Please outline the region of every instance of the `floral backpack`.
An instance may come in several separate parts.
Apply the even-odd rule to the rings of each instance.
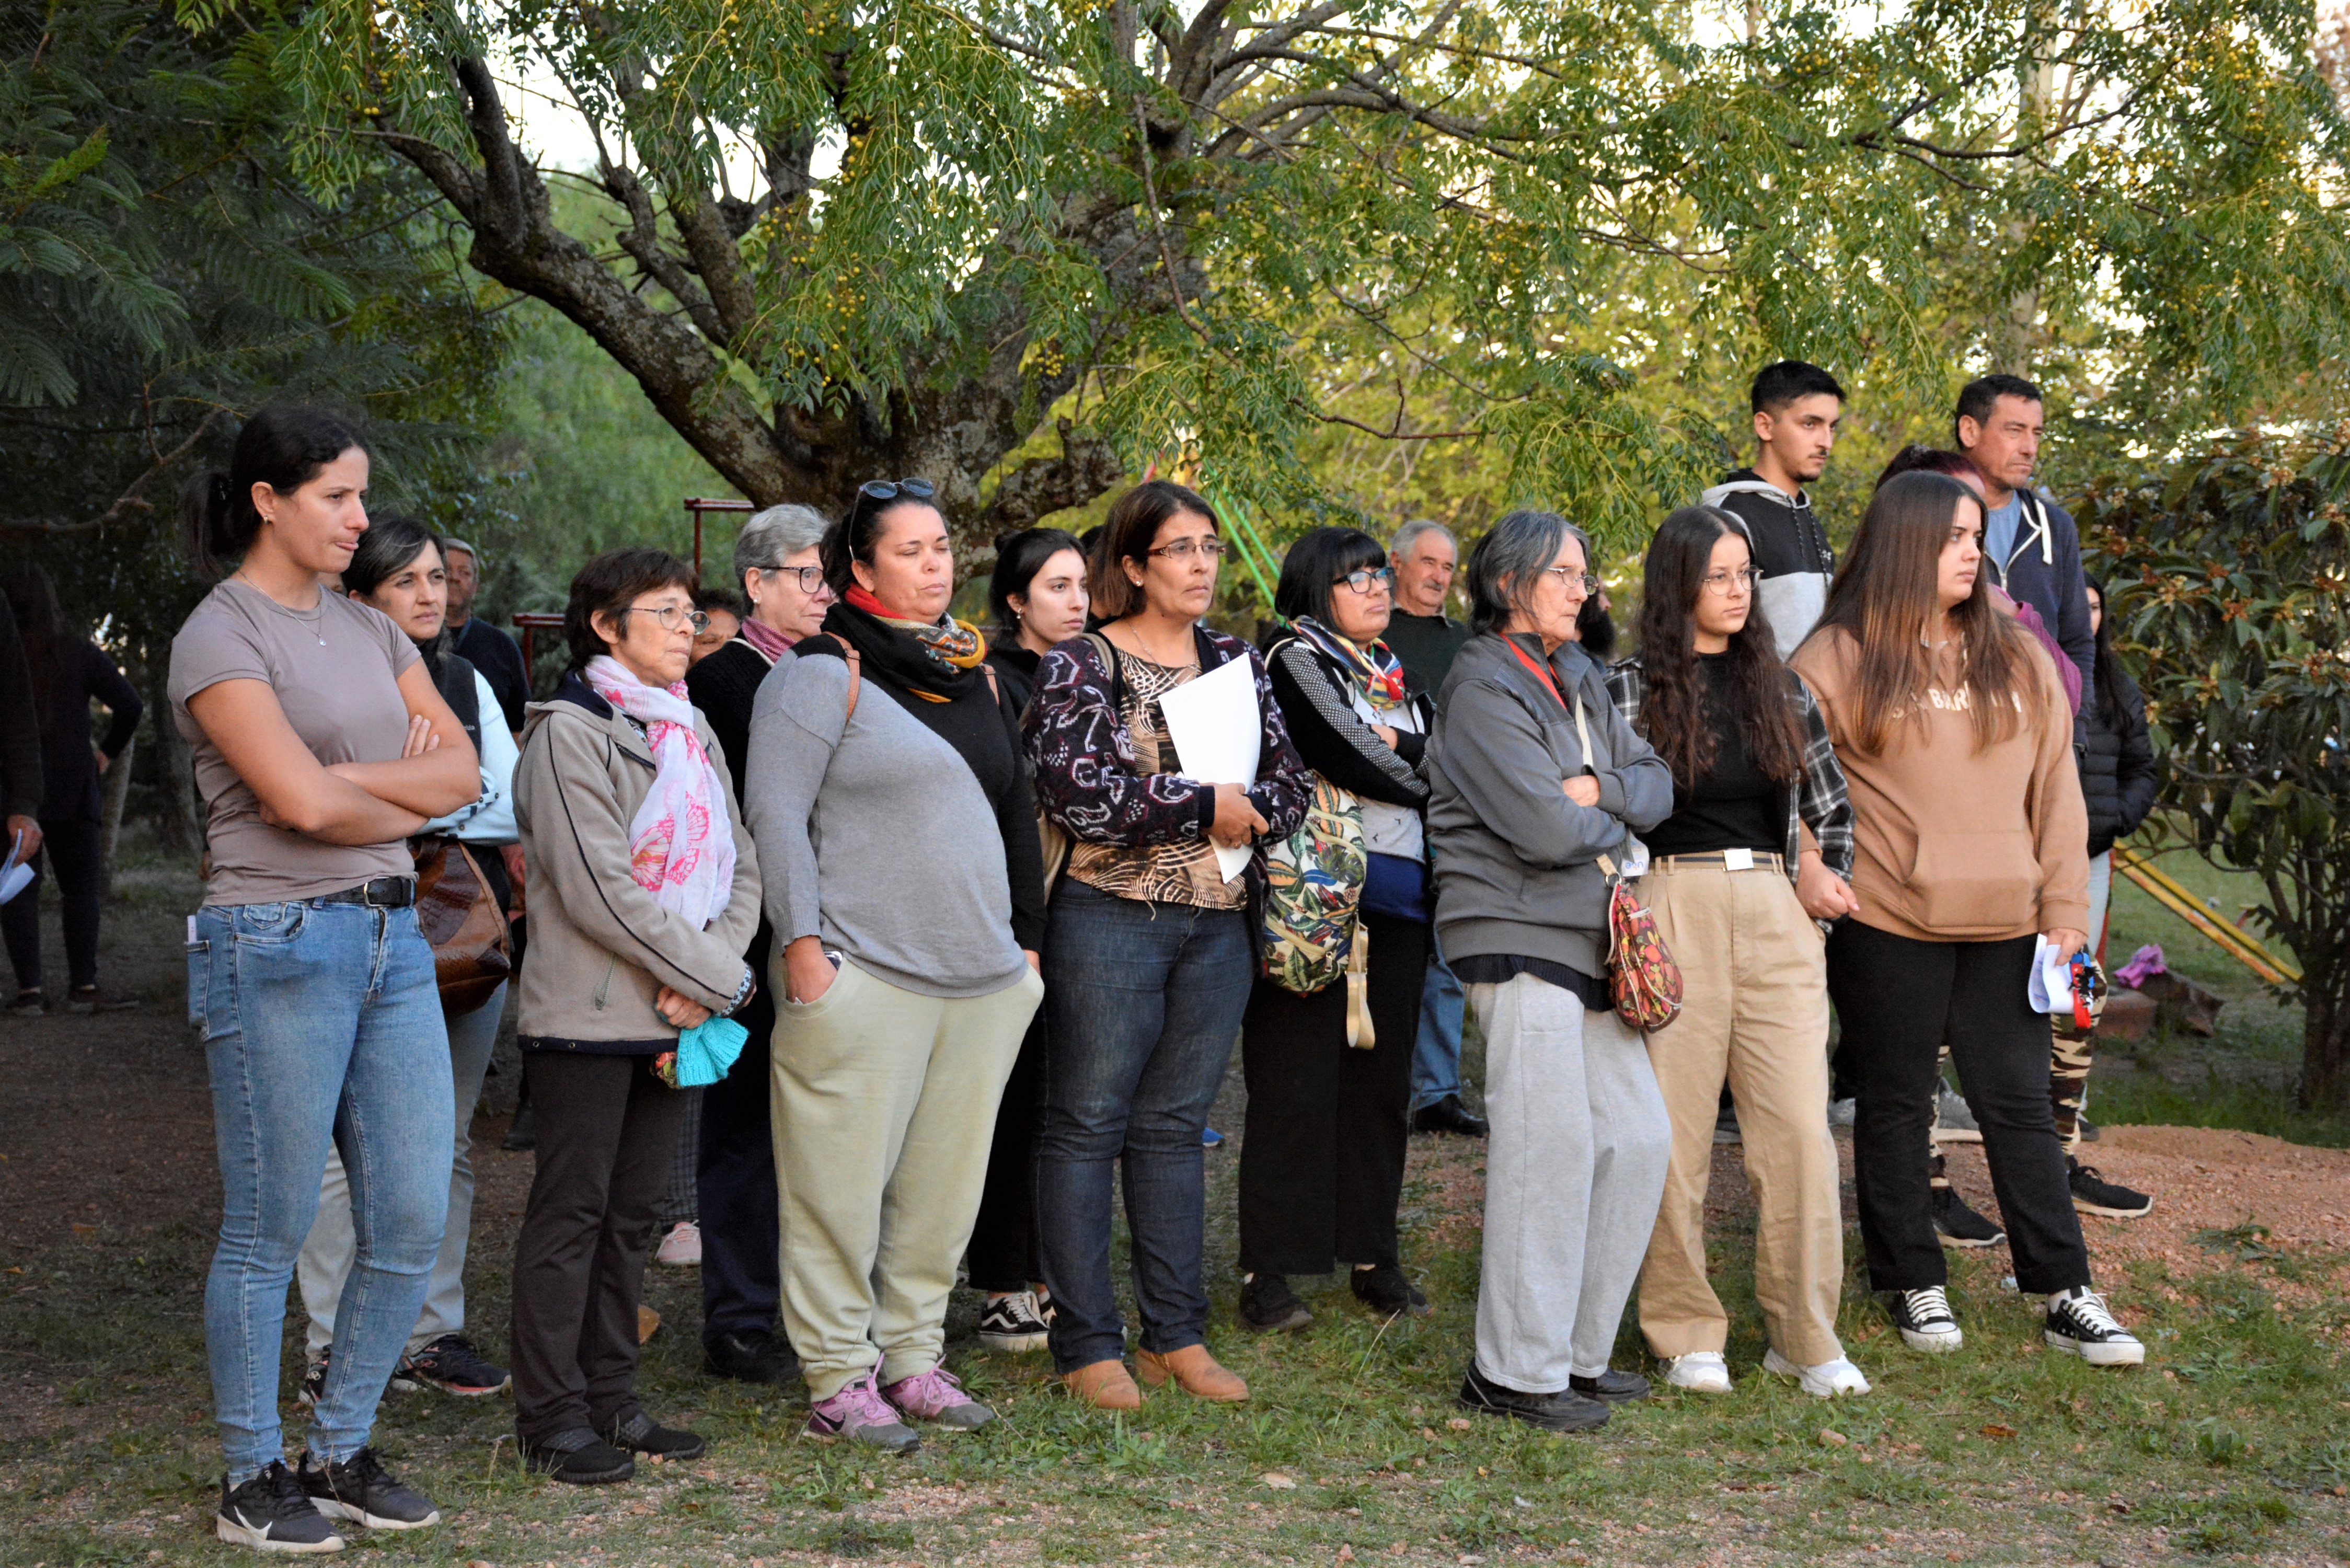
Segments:
[[[1265,846],[1267,881],[1262,924],[1263,972],[1271,981],[1298,995],[1313,994],[1348,974],[1353,950],[1367,946],[1360,932],[1359,902],[1368,866],[1361,805],[1356,794],[1316,773],[1313,795],[1300,826],[1286,839]]]

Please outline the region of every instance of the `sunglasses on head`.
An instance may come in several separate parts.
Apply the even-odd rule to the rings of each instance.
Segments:
[[[867,482],[858,487],[859,500],[882,503],[901,497],[926,502],[933,498],[936,491],[930,482],[917,478],[904,478],[893,482],[881,480]]]

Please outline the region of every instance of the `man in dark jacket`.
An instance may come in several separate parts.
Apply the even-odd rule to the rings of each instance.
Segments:
[[[40,844],[41,833],[36,819],[44,796],[44,774],[37,712],[27,666],[13,613],[5,600],[0,600],[0,812],[5,812],[7,843],[0,844],[0,857],[5,857],[19,833],[26,835],[25,855],[28,856]]]
[[[1763,573],[1756,601],[1769,620],[1781,658],[1788,657],[1814,627],[1824,607],[1836,562],[1824,526],[1814,515],[1805,485],[1821,478],[1835,443],[1845,401],[1841,387],[1826,370],[1804,361],[1783,360],[1765,367],[1753,380],[1750,400],[1758,451],[1756,462],[1701,493],[1700,504],[1724,510],[1739,520],[1747,534],[1753,566]]]
[[[2017,376],[1991,375],[1969,382],[1960,393],[1954,417],[1954,434],[1959,449],[1974,462],[1984,482],[1987,518],[1982,556],[1994,584],[2020,602],[2031,604],[2079,670],[2085,694],[2094,676],[2095,649],[2075,524],[2065,511],[2032,487],[2043,427],[2043,396],[2036,385]]]
[[[446,540],[446,619],[452,650],[469,660],[489,683],[505,717],[508,729],[518,735],[524,727],[525,704],[531,700],[530,679],[518,645],[508,633],[471,613],[479,587],[479,554],[473,545],[458,539]]]

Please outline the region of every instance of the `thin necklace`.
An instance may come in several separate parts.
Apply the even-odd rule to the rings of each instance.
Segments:
[[[1189,657],[1180,656],[1173,659],[1165,659],[1149,645],[1137,627],[1128,621],[1123,628],[1136,644],[1135,655],[1162,668],[1172,669],[1187,668],[1197,662],[1196,646],[1187,637],[1185,652]]]
[[[247,587],[268,601],[282,613],[295,619],[312,634],[318,646],[325,648],[328,644],[322,634],[326,589],[322,587],[317,588],[317,599],[312,614],[307,615],[284,606],[244,574],[241,567],[232,577],[244,581]]]

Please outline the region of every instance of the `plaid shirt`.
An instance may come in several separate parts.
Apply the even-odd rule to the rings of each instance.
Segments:
[[[1849,803],[1846,778],[1833,751],[1825,720],[1808,686],[1798,676],[1793,682],[1806,736],[1801,789],[1787,792],[1787,819],[1784,836],[1783,867],[1791,880],[1798,875],[1803,826],[1809,826],[1826,869],[1849,881],[1855,856],[1854,815]],[[1636,728],[1646,683],[1638,659],[1634,656],[1612,665],[1607,680],[1610,696],[1626,722]]]

